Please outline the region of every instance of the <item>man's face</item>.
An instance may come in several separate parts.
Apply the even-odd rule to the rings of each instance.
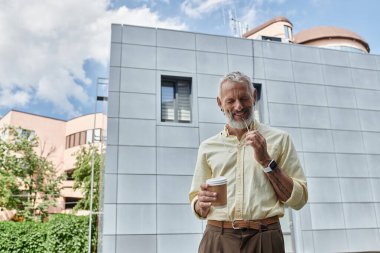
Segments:
[[[217,98],[218,103],[219,107],[223,110],[228,120],[229,125],[234,128],[241,129],[246,128],[246,124],[250,124],[253,120],[253,105],[255,101],[255,91],[251,92],[246,84],[239,83],[227,81],[223,85],[221,91],[220,97]]]

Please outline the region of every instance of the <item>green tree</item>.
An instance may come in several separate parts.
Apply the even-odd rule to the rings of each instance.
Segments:
[[[93,193],[93,211],[95,212],[99,211],[99,193],[101,166],[102,168],[104,158],[104,154],[100,152],[97,147],[82,147],[76,154],[76,159],[73,176],[74,180],[73,190],[81,189],[83,193],[83,197],[75,206],[74,210],[90,210],[91,190],[91,181],[92,161],[94,155],[94,170]]]
[[[0,206],[9,209],[15,209],[18,216],[22,217],[26,220],[30,220],[38,216],[42,219],[47,216],[48,208],[56,205],[56,199],[59,195],[59,187],[62,177],[57,177],[57,172],[48,158],[54,151],[54,148],[45,153],[43,149],[39,155],[36,153],[35,148],[39,146],[39,139],[32,132],[24,129],[11,127],[7,127],[1,130],[2,136],[0,139]]]

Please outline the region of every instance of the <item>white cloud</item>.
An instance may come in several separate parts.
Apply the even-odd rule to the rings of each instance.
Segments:
[[[245,33],[247,25],[248,25],[248,30],[249,30],[266,21],[276,16],[275,11],[272,9],[274,4],[281,4],[285,3],[286,0],[251,0],[251,2],[245,7],[247,8],[240,8],[239,10],[240,14],[240,18],[239,21],[241,21],[242,27],[242,33]],[[262,19],[262,14],[268,14],[264,16],[266,17],[263,21]],[[287,13],[287,15],[293,14],[292,13],[292,12]]]
[[[251,27],[252,28],[253,25],[256,24],[257,14],[257,12],[255,8],[248,8],[243,14],[241,20],[244,26],[248,26],[250,30]],[[243,33],[247,32],[244,29]],[[242,28],[245,29],[245,28],[246,27]]]
[[[207,1],[201,0],[185,0],[181,5],[181,10],[187,15],[193,18],[198,18],[202,17],[203,14],[208,14],[222,7],[222,6],[231,4],[231,0],[205,0]]]
[[[0,106],[2,107],[4,106],[5,107],[9,104],[13,104],[17,106],[25,106],[30,100],[31,99],[29,94],[27,92],[20,90],[12,90],[8,88],[7,88],[0,90],[0,98],[1,96],[0,102]]]
[[[258,5],[263,5],[264,3],[273,4],[282,4],[287,0],[255,0],[255,3]]]
[[[54,108],[70,116],[80,113],[75,107],[73,102],[80,105],[86,105],[90,100],[85,88],[92,83],[86,76],[83,66],[85,60],[91,59],[97,61],[106,66],[109,60],[110,38],[110,31],[111,23],[119,23],[168,28],[185,30],[186,26],[177,19],[162,17],[145,6],[133,9],[123,7],[116,9],[108,9],[109,4],[108,0],[68,0],[62,1],[40,0],[14,0],[10,1],[2,1],[0,12],[0,108],[10,108],[20,105],[26,105],[33,100],[47,101],[53,104]],[[79,84],[74,80],[79,80]]]

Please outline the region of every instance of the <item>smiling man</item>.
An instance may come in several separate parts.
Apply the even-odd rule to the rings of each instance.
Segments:
[[[199,247],[199,253],[214,253],[219,252],[238,253],[270,253],[285,252],[284,241],[279,220],[284,214],[284,204],[297,210],[303,207],[307,203],[308,194],[305,176],[293,144],[288,134],[282,131],[263,125],[254,119],[254,109],[256,98],[256,91],[253,87],[249,77],[240,72],[232,72],[223,77],[220,82],[219,93],[217,100],[218,105],[228,121],[222,132],[202,142],[199,148],[196,166],[189,196],[192,208],[197,217],[201,219],[207,219],[207,226]],[[217,193],[209,190],[205,180],[222,176],[227,178],[227,204],[223,206],[213,205],[217,199]]]

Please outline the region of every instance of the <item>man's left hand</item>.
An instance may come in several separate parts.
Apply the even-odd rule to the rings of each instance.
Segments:
[[[252,131],[250,131],[246,133],[246,135],[245,139],[246,145],[251,145],[254,150],[254,159],[260,164],[264,167],[267,167],[271,160],[271,158],[267,151],[267,146],[265,138],[256,130]]]

